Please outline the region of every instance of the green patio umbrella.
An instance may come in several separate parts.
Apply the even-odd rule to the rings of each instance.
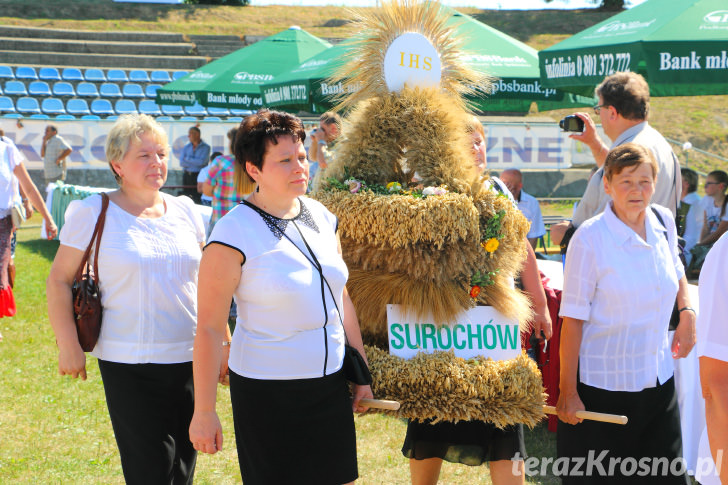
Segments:
[[[537,51],[526,45],[468,16],[446,7],[450,15],[449,24],[456,27],[456,33],[464,38],[464,50],[468,52],[467,63],[474,69],[496,77],[491,89],[470,100],[475,109],[486,112],[528,112],[532,102],[536,102],[540,111],[569,107],[594,105],[593,93],[584,97],[554,89],[544,89],[539,78]],[[312,57],[304,63],[289,71],[281,74],[261,86],[264,105],[292,111],[298,110],[320,113],[333,107],[332,97],[341,91],[341,85],[329,83],[328,79],[342,63],[344,55],[350,47],[345,43],[334,46]]]
[[[198,103],[207,107],[217,107],[239,109],[257,109],[262,107],[259,85],[274,78],[278,74],[299,64],[314,55],[330,47],[330,44],[296,27],[291,27],[212,62],[173,82],[165,85],[157,91],[156,102],[161,105],[183,105],[190,106]]]
[[[728,94],[728,2],[724,0],[650,0],[631,9],[616,15],[540,52],[539,61],[544,85],[587,95],[593,93],[594,86],[606,76],[618,71],[633,71],[644,75],[648,82],[652,96],[687,96],[717,94]]]

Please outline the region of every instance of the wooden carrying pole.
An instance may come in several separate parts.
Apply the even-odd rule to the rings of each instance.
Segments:
[[[366,407],[376,409],[395,410],[393,411],[399,410],[400,406],[400,402],[388,400],[370,399],[365,398],[360,400],[359,404]]]
[[[627,417],[623,415],[617,415],[586,411],[577,411],[576,416],[577,418],[624,425],[626,425],[628,421]],[[543,406],[544,413],[554,415],[558,414],[554,406],[547,406]]]

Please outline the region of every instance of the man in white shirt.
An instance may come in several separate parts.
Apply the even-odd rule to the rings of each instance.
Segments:
[[[599,169],[589,181],[584,195],[578,205],[571,223],[564,221],[551,227],[551,240],[559,244],[570,226],[579,227],[584,221],[601,213],[610,199],[604,190],[603,173],[603,164],[610,149],[628,142],[634,142],[649,148],[656,158],[659,170],[652,202],[667,208],[675,215],[679,204],[682,181],[677,159],[669,144],[660,133],[650,126],[647,121],[649,113],[649,86],[641,75],[631,72],[618,72],[606,78],[595,90],[600,103],[593,108],[601,120],[603,131],[613,142],[610,148],[597,134],[595,124],[589,114],[584,112],[575,113],[584,123],[584,131],[568,136],[584,143],[590,148]]]
[[[534,197],[522,190],[523,184],[523,176],[519,169],[507,169],[502,172],[500,178],[507,186],[516,201],[518,208],[531,223],[527,238],[532,247],[535,249],[539,238],[543,236],[546,232],[538,200]]]
[[[41,155],[44,163],[44,175],[46,185],[58,181],[65,181],[66,175],[66,159],[72,151],[71,147],[58,133],[56,125],[48,125],[45,130],[41,151]]]

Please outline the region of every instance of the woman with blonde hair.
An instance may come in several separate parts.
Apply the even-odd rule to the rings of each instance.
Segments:
[[[108,197],[105,226],[100,243],[98,264],[103,318],[99,339],[92,353],[97,358],[126,483],[192,483],[197,455],[186,434],[193,408],[192,348],[196,329],[197,276],[204,234],[203,220],[188,197],[172,197],[159,191],[166,181],[170,148],[165,130],[150,116],[133,114],[120,117],[111,129],[106,142],[106,157],[119,186],[118,190],[72,202],[67,209],[59,247],[47,281],[48,313],[57,340],[59,374],[86,379],[86,358],[77,337],[71,300],[71,286],[101,210],[103,197]]]

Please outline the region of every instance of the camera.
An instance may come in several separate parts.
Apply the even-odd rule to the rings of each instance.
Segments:
[[[569,132],[584,132],[584,121],[576,115],[569,115],[562,119],[559,123],[560,128],[564,131]]]

